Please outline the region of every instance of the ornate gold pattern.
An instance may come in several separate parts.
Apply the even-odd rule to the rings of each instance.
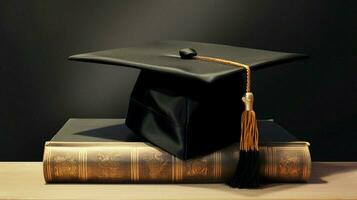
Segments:
[[[203,157],[205,158],[201,158],[197,159],[187,162],[186,166],[187,168],[187,176],[207,176],[208,174],[208,162],[207,158]]]
[[[131,158],[130,160],[131,154],[130,148],[124,146],[121,148],[114,148],[110,145],[102,145],[97,147],[91,146],[93,147],[83,147],[83,149],[86,149],[88,154],[87,162],[88,168],[88,176],[92,180],[106,180],[110,182],[115,181],[120,181],[131,180]]]
[[[46,182],[223,182],[233,174],[236,168],[237,162],[231,162],[239,160],[239,145],[235,145],[209,155],[196,159],[184,161],[174,157],[169,154],[154,147],[141,143],[117,143],[105,142],[101,143],[89,142],[46,142],[43,160],[43,171]],[[310,175],[311,167],[311,162],[308,143],[300,142],[288,143],[265,144],[260,147],[261,173],[262,177],[270,180],[289,181],[307,181]]]
[[[144,159],[149,171],[148,174],[150,178],[154,180],[159,178],[161,173],[162,173],[169,164],[169,162],[165,157],[163,152],[160,151],[156,152],[155,152],[149,157],[142,158]]]
[[[67,176],[81,179],[79,171],[81,162],[78,155],[78,152],[74,153],[66,152],[67,153],[58,154],[54,154],[51,159],[52,159],[52,163],[50,164],[54,167],[50,170],[53,171],[53,179],[57,178],[61,179]],[[54,150],[56,149],[51,149]]]

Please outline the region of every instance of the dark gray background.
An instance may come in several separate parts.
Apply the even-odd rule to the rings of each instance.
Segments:
[[[357,1],[230,1],[61,1],[30,1],[0,1],[0,160],[41,160],[44,142],[50,139],[69,117],[94,118],[109,118],[124,117],[127,109],[128,98],[139,71],[125,68],[67,61],[67,56],[78,53],[130,46],[158,40],[177,39],[228,44],[232,45],[309,54],[311,59],[259,71],[254,74],[254,87],[256,98],[256,110],[259,118],[273,118],[282,125],[301,139],[311,142],[313,160],[357,160],[357,90],[356,71],[357,33],[356,29],[357,15]]]

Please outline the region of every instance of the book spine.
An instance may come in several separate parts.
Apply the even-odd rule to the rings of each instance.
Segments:
[[[62,182],[82,182],[103,183],[107,182],[118,183],[217,183],[224,182],[232,176],[236,168],[239,154],[239,145],[234,145],[206,156],[191,160],[183,161],[167,153],[149,145],[143,143],[123,144],[114,143],[78,142],[47,142],[45,146],[43,162],[43,169],[45,181],[49,183]],[[268,181],[281,182],[304,182],[309,179],[311,168],[311,160],[308,145],[307,143],[302,143],[290,144],[286,145],[266,145],[260,147],[260,158],[261,162],[260,173],[262,178]]]

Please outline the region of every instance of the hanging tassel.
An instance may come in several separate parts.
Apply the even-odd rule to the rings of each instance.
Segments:
[[[235,172],[231,180],[227,184],[234,188],[255,188],[259,187],[259,149],[258,144],[259,138],[259,134],[257,126],[257,122],[255,113],[253,109],[253,102],[254,100],[253,93],[251,93],[251,71],[248,65],[237,62],[224,59],[206,56],[197,55],[197,52],[193,49],[190,48],[180,49],[179,53],[182,59],[194,59],[236,66],[237,67],[243,67],[246,71],[246,91],[245,95],[242,99],[245,105],[245,109],[242,114],[241,119],[241,130],[239,154],[239,159],[237,167]]]
[[[240,144],[239,159],[237,167],[235,172],[232,178],[228,183],[231,187],[236,188],[255,188],[259,187],[259,153],[258,144],[259,136],[257,124],[256,117],[255,113],[253,109],[253,94],[248,91],[242,99],[245,104],[245,109],[242,114],[241,119],[241,131]]]

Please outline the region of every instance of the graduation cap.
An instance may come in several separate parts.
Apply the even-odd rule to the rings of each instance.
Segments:
[[[84,61],[122,66],[141,69],[140,73],[131,95],[125,124],[135,133],[145,137],[148,141],[181,159],[185,160],[217,150],[240,140],[240,154],[236,174],[229,183],[232,187],[253,188],[259,185],[258,141],[259,137],[255,113],[253,109],[253,94],[251,90],[251,71],[306,57],[304,54],[288,53],[214,44],[183,41],[163,41],[135,47],[108,50],[69,56],[70,60]]]

